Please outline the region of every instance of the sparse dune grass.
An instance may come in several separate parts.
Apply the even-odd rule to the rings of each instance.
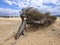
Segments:
[[[25,29],[28,30],[26,33],[27,36],[25,38],[22,34],[21,36],[17,41],[16,39],[16,43],[13,45],[60,45],[60,18],[56,18],[58,19],[54,22],[56,23],[54,23],[48,27],[41,28],[35,29]],[[15,40],[14,39],[14,35],[17,31],[19,26],[20,26],[21,22],[21,19],[19,18],[0,18],[0,42],[1,44],[0,45],[12,45],[13,44]],[[36,30],[34,31],[28,31],[30,30]],[[6,41],[6,39],[7,39],[7,40]]]

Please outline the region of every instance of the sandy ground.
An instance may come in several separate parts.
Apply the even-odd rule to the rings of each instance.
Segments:
[[[26,32],[26,36],[21,35],[19,39],[17,40],[14,39],[14,35],[17,31],[19,26],[21,23],[21,19],[19,18],[0,18],[0,45],[60,45],[60,18],[57,19],[56,22],[48,27],[36,29],[30,29],[31,30],[36,30],[34,31],[28,31]],[[29,29],[28,29],[28,30],[29,30]]]

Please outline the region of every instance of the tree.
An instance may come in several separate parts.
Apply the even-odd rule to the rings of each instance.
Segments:
[[[22,12],[21,15],[21,17],[26,17],[27,18],[27,22],[33,25],[34,24],[35,26],[36,22],[38,23],[40,21],[39,25],[40,24],[45,24],[47,22],[48,25],[48,21],[52,22],[50,21],[53,20],[53,23],[56,19],[56,17],[52,16],[50,16],[50,12],[46,12],[45,14],[40,12],[38,9],[31,7],[26,7],[28,8],[23,8],[21,12]],[[51,20],[47,20],[50,19],[51,19]]]
[[[49,16],[50,14],[50,12],[45,12],[45,15]]]
[[[23,32],[26,26],[26,24],[29,24],[32,25],[33,27],[38,27],[43,25],[43,26],[45,25],[45,26],[53,23],[57,18],[55,16],[50,16],[50,13],[47,12],[47,13],[44,14],[40,12],[38,9],[31,7],[24,8],[21,10],[21,13],[20,15],[22,19],[22,23],[21,23],[21,26],[19,27],[18,32],[16,33],[15,38],[17,40],[20,37],[21,34],[25,34]],[[25,18],[26,18],[26,19]],[[25,20],[24,19],[25,19]]]

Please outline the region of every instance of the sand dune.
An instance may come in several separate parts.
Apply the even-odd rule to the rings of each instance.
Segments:
[[[21,19],[19,18],[0,18],[0,45],[60,45],[60,18],[57,19],[56,22],[48,27],[36,29],[30,29],[31,30],[37,30],[35,31],[28,31],[27,30],[26,35],[25,38],[22,34],[21,36],[18,40],[14,40],[14,33],[16,33],[20,24],[21,24]],[[7,40],[6,41],[6,39],[7,39]],[[29,29],[28,29],[28,30],[29,30]]]

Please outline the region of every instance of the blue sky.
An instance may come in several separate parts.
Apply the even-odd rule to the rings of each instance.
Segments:
[[[60,0],[0,0],[0,15],[5,16],[19,16],[19,12],[22,8],[27,7],[32,7],[37,8],[42,12],[49,12],[53,15],[60,15]]]

